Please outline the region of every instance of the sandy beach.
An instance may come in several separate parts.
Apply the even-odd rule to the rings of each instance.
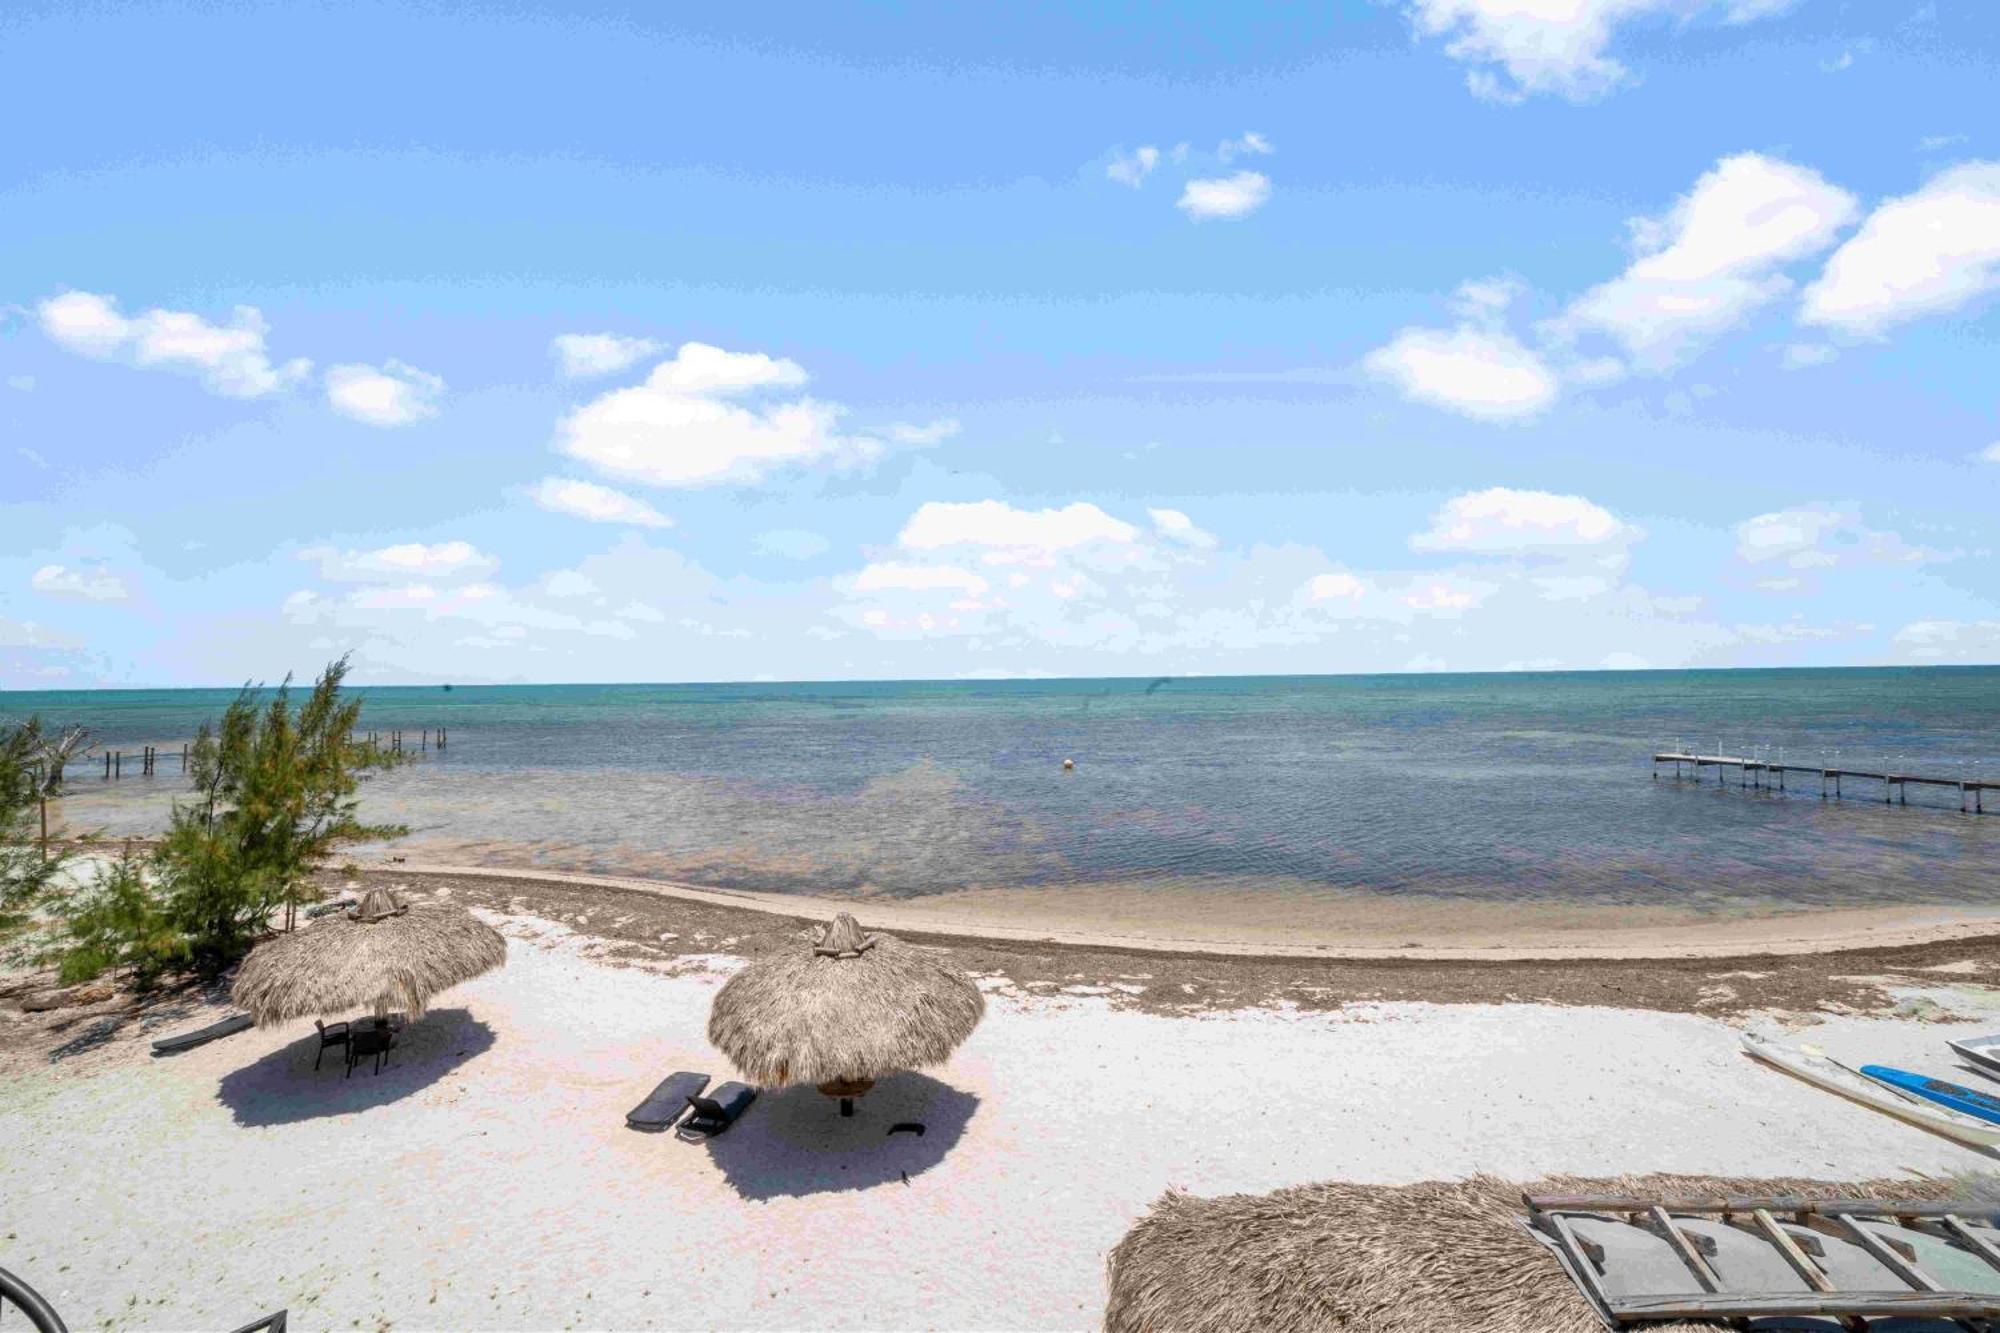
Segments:
[[[810,1088],[767,1093],[730,1134],[703,1145],[627,1131],[622,1115],[670,1070],[729,1074],[703,1036],[714,991],[747,957],[798,935],[797,919],[654,895],[490,878],[409,876],[412,885],[471,905],[510,937],[507,966],[445,994],[381,1075],[312,1069],[316,1045],[309,1023],[250,1032],[167,1059],[149,1057],[148,1039],[203,1023],[221,1006],[190,993],[137,1013],[105,1008],[29,1015],[0,998],[0,1138],[20,1146],[0,1163],[7,1265],[33,1280],[76,1327],[225,1327],[282,1305],[303,1328],[1088,1328],[1102,1316],[1104,1253],[1168,1186],[1210,1195],[1333,1179],[1392,1183],[1463,1176],[1662,1171],[1856,1178],[1989,1169],[1989,1158],[1796,1083],[1738,1054],[1739,1032],[1799,1029],[1836,1055],[1950,1071],[1943,1039],[2000,1022],[2000,997],[1983,985],[1994,951],[1935,944],[1912,956],[1822,955],[1814,972],[1795,959],[1781,1006],[1752,1007],[1744,960],[1703,964],[1708,1007],[1639,992],[1608,1003],[1332,997],[1321,1007],[1185,981],[1168,954],[1032,950],[1001,940],[937,945],[981,978],[990,1012],[947,1067],[885,1080],[845,1122]],[[1501,987],[1590,965],[1498,962]],[[886,1132],[905,1120],[924,1123],[923,1137]]]

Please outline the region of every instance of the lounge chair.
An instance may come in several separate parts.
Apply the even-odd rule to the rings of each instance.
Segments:
[[[709,1075],[683,1071],[672,1074],[659,1084],[650,1095],[626,1115],[628,1127],[648,1132],[662,1132],[669,1128],[688,1111],[688,1098],[701,1093],[709,1084]]]
[[[156,1055],[175,1054],[248,1029],[255,1024],[249,1015],[235,1014],[200,1029],[155,1040],[151,1046]]]
[[[740,1118],[757,1096],[756,1090],[742,1083],[728,1082],[719,1087],[712,1098],[692,1095],[685,1098],[693,1113],[680,1124],[683,1132],[711,1138],[724,1132]]]
[[[337,1022],[329,1026],[319,1019],[314,1019],[315,1025],[319,1033],[320,1045],[316,1055],[314,1069],[318,1070],[325,1050],[332,1046],[349,1047],[352,1035],[347,1022]]]
[[[362,1059],[370,1055],[374,1057],[374,1073],[380,1075],[384,1056],[396,1046],[396,1034],[391,1028],[370,1026],[350,1032],[347,1043],[347,1070],[346,1077],[350,1077],[356,1064]]]

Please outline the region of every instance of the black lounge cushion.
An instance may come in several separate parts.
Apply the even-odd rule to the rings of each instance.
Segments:
[[[664,1079],[644,1101],[627,1113],[627,1123],[629,1127],[650,1131],[662,1131],[669,1128],[687,1112],[690,1098],[700,1094],[709,1084],[709,1075],[681,1070]]]
[[[712,1136],[725,1132],[748,1108],[757,1096],[755,1089],[738,1082],[729,1082],[720,1086],[713,1097],[690,1096],[686,1100],[694,1112],[682,1125],[682,1129]]]
[[[251,1017],[243,1014],[235,1014],[197,1030],[155,1040],[151,1046],[156,1053],[177,1053],[248,1029],[254,1025]]]

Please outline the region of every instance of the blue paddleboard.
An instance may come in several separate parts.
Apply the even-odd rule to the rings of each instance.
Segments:
[[[1989,1122],[2000,1123],[2000,1097],[1935,1078],[1895,1068],[1876,1065],[1861,1066],[1861,1073],[1887,1086],[1911,1093],[1951,1109]]]

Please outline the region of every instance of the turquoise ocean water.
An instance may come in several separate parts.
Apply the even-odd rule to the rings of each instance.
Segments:
[[[450,749],[369,784],[368,813],[412,825],[408,855],[655,875],[745,889],[903,896],[1024,886],[1207,885],[1273,895],[1372,890],[1396,894],[1629,903],[1722,910],[1755,900],[1802,906],[2000,901],[2000,816],[1960,816],[1955,793],[1912,791],[1910,807],[1884,808],[1878,787],[1852,783],[1845,802],[1821,802],[1811,779],[1783,795],[1651,779],[1650,752],[1674,746],[2000,779],[2000,668],[1963,668],[906,683],[367,688],[364,727],[450,729]],[[83,721],[110,748],[169,747],[158,776],[104,783],[86,763],[62,814],[70,825],[132,835],[157,827],[180,788],[178,743],[227,702],[231,691],[0,692],[0,716]]]

